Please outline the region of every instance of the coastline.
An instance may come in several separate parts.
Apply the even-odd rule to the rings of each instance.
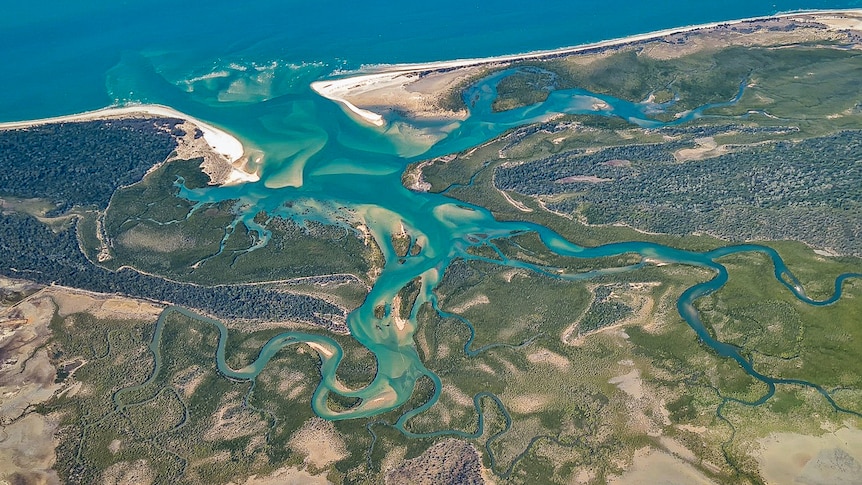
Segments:
[[[658,39],[668,36],[710,30],[720,27],[732,27],[747,23],[786,19],[796,19],[819,21],[834,29],[845,29],[849,27],[838,22],[831,26],[828,20],[844,20],[855,17],[856,22],[851,29],[862,30],[862,9],[809,10],[781,13],[774,15],[706,23],[659,30],[591,43],[548,50],[531,51],[526,53],[479,58],[472,58],[420,63],[388,64],[367,66],[344,77],[312,82],[310,87],[318,94],[337,103],[364,122],[379,127],[384,127],[386,123],[382,115],[364,107],[354,100],[372,92],[379,93],[377,97],[384,100],[391,97],[394,92],[410,92],[407,86],[428,75],[457,75],[460,69],[493,67],[526,60],[544,60],[571,55],[605,50]],[[383,103],[371,103],[370,107],[387,105]],[[427,113],[418,113],[419,117],[429,117]],[[436,117],[446,117],[437,110]]]
[[[143,115],[181,119],[189,123],[202,132],[202,137],[208,146],[211,153],[224,159],[231,167],[230,172],[217,181],[217,185],[223,185],[259,181],[259,174],[246,170],[245,166],[248,159],[246,155],[247,151],[239,139],[225,131],[177,110],[167,106],[154,104],[136,104],[121,106],[112,106],[100,109],[76,114],[30,120],[7,122],[0,123],[0,130],[20,129],[56,123],[90,121],[121,118]]]

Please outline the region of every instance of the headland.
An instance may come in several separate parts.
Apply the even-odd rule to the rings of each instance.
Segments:
[[[838,37],[851,31],[862,31],[862,10],[857,9],[791,12],[767,17],[758,17],[710,23],[667,29],[575,46],[510,55],[422,63],[367,66],[345,77],[314,82],[310,85],[315,92],[339,104],[351,115],[360,121],[379,127],[387,126],[385,114],[394,111],[408,118],[462,120],[469,115],[457,102],[453,103],[452,98],[473,79],[493,69],[499,69],[525,61],[544,61],[577,55],[584,62],[626,49],[643,48],[643,53],[652,56],[679,56],[696,50],[731,45],[770,45],[781,39],[794,42]],[[699,40],[692,42],[692,35],[700,36]]]
[[[167,106],[152,104],[134,104],[136,105],[113,106],[77,114],[23,121],[0,123],[0,130],[21,129],[49,124],[131,118],[148,116],[183,119],[189,126],[184,127],[187,135],[178,140],[177,156],[184,158],[204,157],[202,168],[211,178],[212,184],[221,185],[259,181],[259,175],[247,168],[251,154],[236,137],[221,129]],[[196,129],[201,133],[198,137]]]

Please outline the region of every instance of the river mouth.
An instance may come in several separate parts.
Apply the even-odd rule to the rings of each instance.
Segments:
[[[703,116],[708,109],[732,106],[745,94],[747,80],[743,79],[734,98],[694,108],[668,122],[655,118],[674,103],[634,103],[581,89],[551,91],[544,101],[500,112],[492,109],[500,82],[523,71],[508,68],[479,79],[463,92],[470,115],[448,132],[431,123],[416,123],[422,129],[435,132],[431,146],[407,148],[399,134],[354,124],[329,101],[318,97],[295,104],[287,118],[274,124],[273,115],[243,104],[233,104],[218,114],[221,125],[235,130],[265,154],[260,180],[237,185],[188,189],[179,180],[180,196],[197,204],[239,200],[237,218],[255,231],[254,217],[262,211],[304,224],[310,222],[342,226],[350,232],[362,225],[380,248],[386,261],[363,304],[347,316],[347,327],[354,338],[376,356],[378,372],[368,386],[353,389],[340,382],[335,375],[344,353],[338,343],[327,337],[300,332],[284,332],[263,345],[256,360],[242,369],[231,369],[225,361],[226,329],[222,322],[197,316],[185,309],[170,307],[159,320],[158,329],[173,311],[208,322],[219,329],[220,337],[216,359],[219,371],[231,379],[254,380],[274,354],[286,346],[304,343],[320,355],[322,377],[310,405],[318,416],[332,420],[366,418],[397,409],[410,399],[419,380],[429,378],[435,388],[430,398],[420,406],[404,413],[394,426],[407,436],[424,437],[451,434],[468,437],[472,434],[448,430],[416,435],[405,428],[406,421],[435,405],[444,383],[424,365],[414,342],[419,307],[429,303],[441,317],[457,318],[476,336],[470,321],[439,309],[434,291],[454,260],[481,261],[567,281],[583,281],[632,271],[654,263],[694,266],[713,272],[714,278],[685,290],[677,302],[678,312],[702,342],[719,355],[737,362],[748,375],[768,386],[765,395],[746,404],[759,405],[771,398],[777,384],[791,384],[815,388],[839,411],[856,413],[841,407],[817,383],[775,378],[759,373],[737,348],[711,337],[694,306],[696,301],[721,289],[728,280],[727,269],[717,260],[731,254],[758,253],[767,256],[774,267],[773,277],[801,301],[811,305],[827,305],[839,300],[843,281],[861,276],[847,273],[836,278],[834,295],[822,301],[810,300],[775,249],[757,245],[732,245],[704,252],[688,251],[654,243],[630,241],[585,248],[548,228],[534,223],[497,221],[489,210],[438,194],[410,191],[401,184],[401,172],[410,162],[465,150],[486,143],[508,130],[568,114],[584,114],[621,119],[639,126],[653,128],[679,125]],[[546,248],[558,256],[580,259],[631,257],[637,262],[574,273],[504,256],[479,256],[475,249],[517,234],[537,234]],[[473,400],[480,417],[478,434],[483,432],[479,401],[487,397],[495,401],[508,421],[512,419],[497,398],[490,393],[478,393]],[[354,400],[355,406],[334,410],[326,403],[331,394]],[[405,231],[410,235],[408,250],[396,246],[392,235]],[[471,357],[495,345],[473,348],[471,336],[463,350]],[[160,331],[156,331],[150,348],[158,358]],[[404,303],[404,289],[412,286],[411,302]],[[258,228],[260,245],[267,244],[267,233]],[[251,133],[248,126],[260,127]]]
[[[264,3],[253,5],[174,5],[170,10],[118,5],[106,10],[78,5],[56,11],[19,3],[5,17],[9,71],[0,82],[0,118],[40,120],[0,125],[0,187],[0,274],[34,282],[0,290],[0,354],[15,350],[0,369],[1,409],[33,414],[8,426],[10,437],[0,448],[26,480],[53,468],[63,482],[209,482],[417,482],[449,474],[466,482],[621,483],[689,480],[695,482],[823,481],[824,472],[845,470],[843,482],[862,475],[858,428],[862,419],[862,114],[857,77],[862,70],[862,10],[802,12],[728,21],[800,8],[798,0],[669,6],[611,2],[556,13],[525,2],[421,6],[422,15],[389,6]],[[717,21],[616,39],[639,31]],[[39,339],[15,349],[33,328]]]

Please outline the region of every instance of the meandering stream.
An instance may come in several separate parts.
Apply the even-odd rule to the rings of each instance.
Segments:
[[[834,295],[824,301],[811,300],[775,250],[758,244],[732,245],[702,253],[646,242],[632,241],[585,248],[542,226],[525,222],[497,222],[488,210],[437,194],[412,192],[403,187],[399,176],[408,163],[477,146],[514,127],[547,120],[560,114],[581,113],[617,116],[647,128],[667,125],[648,117],[663,107],[647,103],[633,103],[576,89],[553,91],[545,102],[495,114],[490,107],[496,95],[496,84],[514,70],[507,70],[482,79],[464,93],[472,114],[465,122],[422,126],[435,142],[427,146],[427,137],[420,143],[391,129],[383,133],[356,124],[329,101],[312,97],[290,97],[259,103],[202,106],[190,96],[183,97],[157,83],[138,85],[138,91],[148,91],[150,100],[177,106],[236,132],[267,155],[259,182],[229,187],[213,187],[191,190],[181,185],[180,196],[199,203],[240,199],[238,218],[267,241],[266,229],[251,221],[260,210],[302,221],[312,220],[350,228],[351,221],[365,224],[385,255],[385,265],[362,306],[348,315],[347,324],[353,337],[377,358],[377,373],[370,385],[353,390],[337,380],[336,373],[344,352],[334,339],[291,330],[275,336],[263,346],[256,360],[242,369],[232,369],[225,361],[227,330],[221,322],[197,316],[181,308],[168,308],[160,317],[151,347],[157,359],[164,319],[174,311],[214,324],[220,333],[216,359],[219,371],[230,378],[253,380],[281,348],[305,342],[320,354],[322,378],[310,404],[319,416],[332,420],[369,417],[397,408],[409,400],[418,379],[428,377],[436,387],[431,398],[420,407],[406,411],[394,426],[409,437],[463,432],[447,430],[418,436],[405,428],[406,421],[434,405],[441,393],[441,380],[423,364],[412,339],[417,328],[416,309],[428,301],[438,310],[433,292],[450,263],[457,258],[474,259],[531,270],[562,279],[577,280],[639,268],[648,260],[706,268],[716,276],[685,291],[676,303],[680,314],[702,341],[721,356],[735,360],[750,376],[766,384],[768,391],[751,405],[765,402],[774,392],[776,384],[794,384],[816,388],[836,410],[858,414],[837,405],[827,392],[814,383],[769,377],[757,371],[736,347],[717,340],[706,330],[693,303],[725,286],[728,270],[717,260],[732,254],[757,252],[769,257],[775,269],[772,276],[803,302],[813,305],[829,305],[841,297],[843,282],[860,274],[843,274],[836,279]],[[576,258],[605,258],[628,254],[640,256],[642,263],[579,273],[556,272],[523,261],[482,258],[468,252],[468,248],[523,232],[536,232],[547,247],[558,255]],[[410,317],[396,323],[390,313],[377,319],[374,308],[391,304],[399,290],[417,277],[421,279],[421,290]],[[403,225],[421,247],[419,254],[398,258],[389,237]],[[360,400],[356,407],[335,411],[326,405],[330,392]],[[699,107],[672,122],[676,125],[704,115],[709,108],[734,103],[743,95],[744,81],[737,96],[723,104]],[[474,397],[480,420],[477,434],[483,431],[480,398],[492,397],[509,420],[500,400],[486,393]],[[469,356],[485,350],[470,348],[472,337],[463,348]],[[460,319],[473,333],[470,322]]]

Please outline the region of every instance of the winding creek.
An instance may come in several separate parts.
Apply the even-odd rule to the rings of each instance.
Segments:
[[[771,259],[775,278],[800,300],[811,305],[828,305],[841,298],[843,281],[861,274],[843,274],[836,279],[834,294],[824,301],[811,300],[775,250],[754,244],[732,245],[701,253],[646,242],[632,241],[585,248],[542,226],[530,223],[497,221],[487,209],[457,201],[440,194],[411,192],[402,186],[400,175],[407,163],[466,149],[484,143],[511,128],[548,120],[563,113],[588,113],[620,117],[644,127],[666,126],[648,115],[661,111],[662,105],[633,103],[580,90],[553,91],[545,102],[496,114],[489,108],[496,95],[496,84],[514,70],[503,71],[482,79],[463,94],[470,108],[470,117],[461,123],[427,123],[420,127],[425,135],[419,143],[394,128],[406,126],[394,116],[388,129],[377,130],[356,124],[330,102],[306,92],[278,97],[261,102],[225,103],[208,102],[204,92],[179,93],[174,87],[154,79],[148,68],[132,64],[119,67],[127,72],[117,79],[137,79],[133,91],[145,100],[169,105],[225,127],[265,154],[260,182],[189,190],[179,182],[182,197],[201,203],[238,199],[236,224],[242,220],[266,244],[267,230],[252,220],[261,211],[302,221],[317,221],[352,229],[357,222],[365,225],[385,255],[385,266],[363,304],[349,315],[346,322],[353,337],[377,357],[377,374],[368,386],[352,390],[335,377],[344,352],[333,338],[290,330],[274,337],[261,348],[258,358],[242,369],[233,369],[224,361],[228,331],[223,323],[171,306],[159,318],[151,347],[159,369],[161,331],[169,314],[176,312],[216,325],[220,333],[216,358],[218,370],[228,378],[253,381],[275,354],[285,347],[304,342],[320,354],[322,378],[310,403],[317,415],[330,420],[370,417],[402,406],[411,396],[418,379],[428,377],[435,387],[432,397],[420,407],[406,411],[393,426],[406,435],[416,438],[446,434],[477,437],[483,433],[482,399],[494,401],[509,424],[510,418],[498,398],[486,392],[473,398],[479,417],[478,430],[472,434],[449,430],[417,435],[404,428],[409,419],[431,407],[440,396],[442,381],[424,365],[414,344],[417,308],[428,301],[443,317],[456,317],[476,335],[469,320],[440,311],[433,291],[451,262],[459,257],[536,271],[559,279],[576,280],[637,269],[649,260],[708,269],[715,277],[686,290],[677,301],[678,311],[699,338],[719,355],[736,361],[749,375],[765,384],[768,392],[748,405],[759,405],[771,397],[778,383],[814,387],[836,410],[862,416],[856,411],[841,408],[817,383],[769,377],[757,371],[738,348],[715,339],[705,328],[693,303],[725,286],[729,273],[718,259],[736,253],[760,253]],[[473,255],[467,250],[492,240],[535,231],[551,251],[571,258],[601,258],[637,254],[642,263],[581,273],[567,273],[507,258],[493,259]],[[389,312],[381,319],[374,316],[374,307],[391,305],[398,291],[417,277],[421,279],[421,290],[409,319],[395,322]],[[400,231],[401,223],[421,247],[419,254],[398,258],[389,235]],[[327,406],[327,397],[332,393],[361,400],[354,408],[337,411]],[[705,110],[718,105],[708,105],[688,112],[671,123],[680,124],[704,115]],[[468,357],[490,348],[472,349],[473,336],[463,346]],[[735,98],[721,105],[733,103],[743,95],[745,80]]]

